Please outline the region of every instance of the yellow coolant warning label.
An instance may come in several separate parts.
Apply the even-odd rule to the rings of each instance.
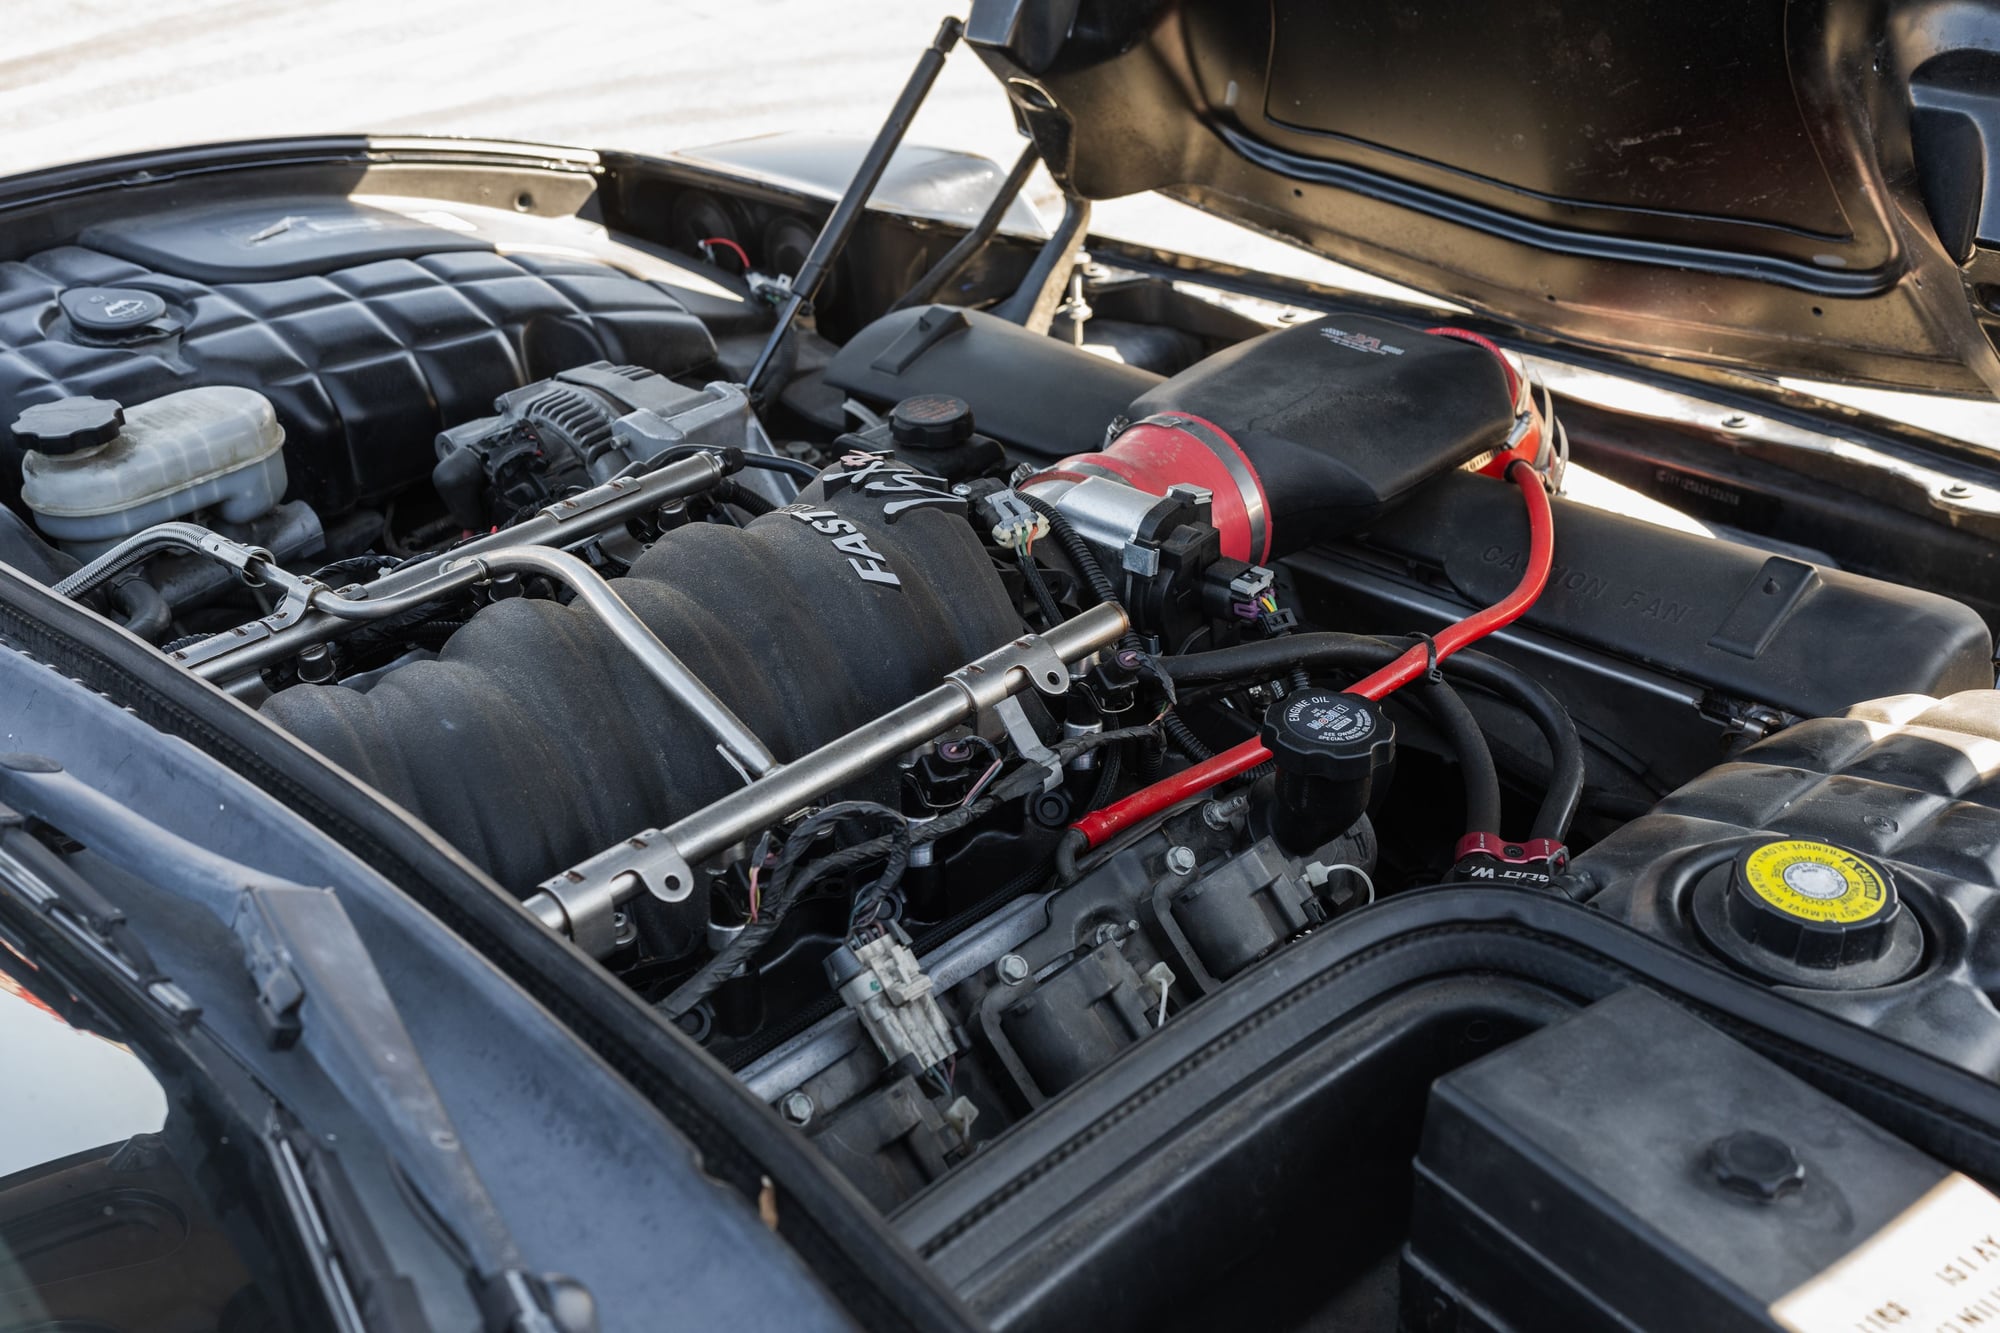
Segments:
[[[1888,886],[1883,874],[1858,856],[1828,844],[1803,840],[1778,840],[1758,847],[1742,861],[1743,881],[1751,891],[1775,908],[1800,920],[1833,925],[1851,925],[1866,921],[1882,910],[1888,899]]]
[[[1985,1333],[2000,1322],[2000,1200],[1968,1178],[1954,1172],[1886,1226],[1833,1265],[1768,1307],[1774,1322],[1792,1333]]]

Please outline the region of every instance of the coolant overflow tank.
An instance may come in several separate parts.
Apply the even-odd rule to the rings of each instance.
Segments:
[[[24,452],[22,497],[41,529],[72,554],[87,560],[146,527],[208,509],[224,522],[245,523],[270,511],[282,496],[288,480],[281,450],[285,437],[269,400],[251,389],[208,385],[174,393],[125,409],[108,399],[70,398],[28,407],[12,425]]]
[[[1563,879],[1566,893],[1643,932],[1781,989],[1793,1000],[1825,1010],[1990,1079],[2000,1079],[2000,1022],[1993,960],[2000,957],[2000,691],[1978,688],[1940,699],[1907,693],[1855,705],[1842,716],[1812,718],[1778,731],[1664,798],[1652,812],[1630,820],[1575,858]]]

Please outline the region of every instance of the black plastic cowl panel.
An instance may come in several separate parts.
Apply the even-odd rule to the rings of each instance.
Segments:
[[[711,361],[715,347],[703,324],[664,288],[593,260],[503,254],[465,246],[449,232],[433,229],[440,242],[429,252],[343,263],[337,251],[314,251],[320,272],[246,270],[236,281],[209,281],[167,273],[94,249],[68,245],[0,265],[0,412],[8,421],[25,406],[66,396],[98,396],[130,404],[196,385],[228,384],[255,389],[270,398],[284,428],[291,494],[330,516],[425,480],[434,461],[431,441],[444,428],[489,412],[497,395],[579,364],[606,359],[674,374]],[[113,343],[72,328],[58,304],[62,292],[82,287],[130,288],[164,297],[176,328],[145,341]],[[18,498],[20,449],[10,434],[0,440],[0,503]],[[190,264],[206,274],[221,271],[205,260]]]
[[[1785,557],[1724,540],[1695,536],[1557,498],[1555,565],[1548,587],[1522,622],[1725,693],[1806,717],[1834,714],[1867,699],[1908,692],[1946,694],[1992,684],[1992,638],[1977,613],[1950,598]],[[1515,585],[1527,563],[1527,523],[1513,489],[1485,478],[1454,475],[1437,479],[1367,534],[1370,545],[1387,554],[1433,570],[1468,606],[1490,605]]]

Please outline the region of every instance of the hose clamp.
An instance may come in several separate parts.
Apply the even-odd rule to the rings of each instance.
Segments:
[[[1453,876],[1458,879],[1490,882],[1514,887],[1547,888],[1568,864],[1569,850],[1557,839],[1541,838],[1510,842],[1493,833],[1471,832],[1461,838],[1455,851]]]

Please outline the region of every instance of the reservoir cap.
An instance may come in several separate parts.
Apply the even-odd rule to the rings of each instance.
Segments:
[[[51,456],[67,455],[107,443],[118,435],[124,424],[124,413],[120,404],[112,400],[90,397],[72,397],[28,406],[12,424],[13,433],[23,448]]]
[[[1267,710],[1260,736],[1282,770],[1314,778],[1353,779],[1368,777],[1393,755],[1394,728],[1375,703],[1360,696],[1324,689],[1304,689],[1282,698]]]
[[[906,447],[922,449],[946,449],[965,443],[973,435],[974,423],[971,408],[964,400],[948,394],[924,394],[902,399],[890,413],[891,436],[895,443]]]
[[[59,304],[75,329],[88,334],[116,336],[139,334],[167,314],[167,304],[158,294],[133,288],[103,287],[85,287],[64,291],[58,298]]]
[[[1803,968],[1829,969],[1881,959],[1891,946],[1896,919],[1903,913],[1894,882],[1887,868],[1858,854],[1823,842],[1782,838],[1756,845],[1739,854],[1731,868],[1726,911],[1729,924],[1743,940]]]

